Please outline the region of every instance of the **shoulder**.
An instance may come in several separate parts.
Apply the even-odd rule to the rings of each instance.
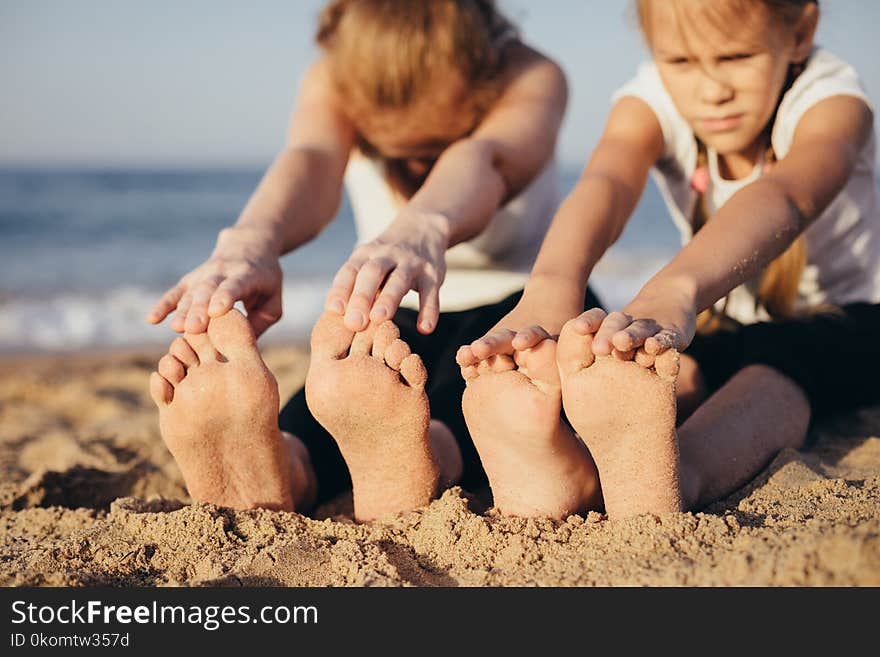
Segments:
[[[564,71],[554,60],[519,40],[515,39],[506,44],[503,49],[503,65],[499,77],[501,89],[498,99],[499,103],[525,97],[550,99],[565,103],[568,96],[568,85]]]
[[[784,155],[788,150],[796,132],[806,120],[812,123],[819,119],[833,118],[837,110],[843,109],[847,117],[871,117],[874,110],[873,105],[856,70],[844,60],[821,48],[816,48],[811,54],[806,67],[794,82],[781,101],[772,137],[774,147],[779,155]]]
[[[654,60],[648,60],[639,66],[634,76],[615,91],[611,100],[617,107],[626,99],[634,98],[645,104],[651,111],[659,124],[664,142],[664,158],[677,161],[683,168],[689,168],[691,159],[695,159],[696,153],[694,134],[686,120],[682,117],[665,87]]]

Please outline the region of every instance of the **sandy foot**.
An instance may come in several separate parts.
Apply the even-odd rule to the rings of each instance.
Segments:
[[[279,396],[276,380],[261,358],[250,325],[240,312],[233,310],[210,321],[207,333],[189,334],[175,340],[151,377],[151,394],[159,409],[159,424],[162,437],[181,470],[189,492],[193,500],[241,509],[260,507],[293,511],[292,470],[294,466],[289,445],[277,427]]]
[[[328,311],[320,317],[313,330],[311,342],[312,354],[306,385],[307,402],[314,416],[335,439],[349,468],[352,480],[355,517],[361,522],[413,509],[427,504],[437,493],[439,469],[430,445],[428,430],[430,420],[428,399],[424,391],[427,373],[419,356],[411,353],[408,345],[400,339],[397,327],[391,321],[373,322],[365,331],[354,334],[343,326],[343,317]]]
[[[596,469],[585,446],[561,419],[562,397],[556,361],[556,342],[548,338],[531,349],[516,352],[515,360],[507,356],[494,356],[476,366],[465,366],[462,373],[468,383],[463,398],[463,410],[470,432],[490,481],[495,507],[505,515],[563,518],[572,513],[595,507],[600,499]]]
[[[575,429],[585,442],[597,465],[607,514],[612,519],[647,513],[658,514],[683,510],[679,479],[679,455],[675,427],[676,413],[675,382],[678,371],[678,353],[670,349],[654,359],[641,352],[635,360],[622,360],[613,356],[594,357],[591,350],[592,334],[583,335],[569,322],[560,334],[557,357],[562,383],[562,397],[566,414]]]

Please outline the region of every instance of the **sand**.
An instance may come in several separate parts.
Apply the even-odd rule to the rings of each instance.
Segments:
[[[0,360],[0,585],[223,586],[262,585],[402,586],[601,585],[880,585],[880,408],[867,409],[818,426],[815,446],[806,452],[785,450],[748,486],[702,512],[639,517],[613,523],[597,512],[558,521],[503,518],[487,507],[487,492],[452,489],[425,508],[388,521],[359,525],[352,522],[350,497],[338,500],[309,518],[297,514],[263,511],[234,512],[209,505],[190,505],[178,470],[159,438],[156,413],[147,391],[148,376],[160,353],[13,358]],[[308,356],[296,349],[270,348],[265,355],[286,399],[304,380]]]

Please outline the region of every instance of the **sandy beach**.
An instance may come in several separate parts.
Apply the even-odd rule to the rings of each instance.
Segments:
[[[596,512],[558,522],[499,517],[490,507],[487,491],[448,490],[428,507],[385,522],[357,525],[351,519],[350,499],[343,498],[309,516],[260,510],[243,512],[189,503],[178,469],[159,437],[156,412],[146,386],[159,352],[62,356],[5,357],[0,367],[0,585],[221,586],[274,585],[360,586],[775,585],[880,585],[880,408],[867,409],[816,427],[816,445],[806,452],[784,451],[748,486],[700,513],[684,513],[611,522]],[[271,347],[264,354],[285,399],[304,381],[308,354],[298,349]]]

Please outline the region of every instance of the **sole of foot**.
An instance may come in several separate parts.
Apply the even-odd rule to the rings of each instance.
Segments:
[[[261,358],[253,332],[246,318],[234,309],[224,315],[211,320],[206,333],[185,335],[174,340],[167,354],[160,359],[157,371],[151,375],[151,394],[158,407],[161,436],[181,470],[189,493],[194,500],[240,509],[257,508],[293,510],[296,485],[306,485],[292,480],[292,473],[296,471],[292,446],[279,430],[277,422],[279,399],[277,382]]]
[[[676,412],[675,384],[679,365],[679,354],[674,350],[667,350],[655,358],[639,351],[632,360],[623,360],[613,355],[596,357],[592,352],[592,334],[581,334],[570,321],[561,331],[557,355],[565,413],[574,428],[587,445],[598,469],[606,512],[611,520],[646,513],[659,514],[683,510],[679,478],[679,455],[675,428]]]
[[[392,321],[373,322],[365,331],[354,333],[344,327],[342,316],[327,311],[318,319],[311,336],[311,360],[306,382],[306,399],[312,414],[335,439],[350,471],[352,481],[355,519],[364,522],[425,506],[437,493],[439,469],[430,445],[428,430],[430,419],[428,399],[424,391],[427,373],[419,356],[411,353],[409,346],[399,338],[399,331]]]
[[[561,419],[562,395],[556,360],[556,341],[547,339],[530,349],[516,352],[514,357],[496,356],[462,369],[467,385],[463,398],[463,409],[467,424],[490,482],[495,507],[504,515],[559,518],[597,506],[599,493],[596,469],[584,444]]]

